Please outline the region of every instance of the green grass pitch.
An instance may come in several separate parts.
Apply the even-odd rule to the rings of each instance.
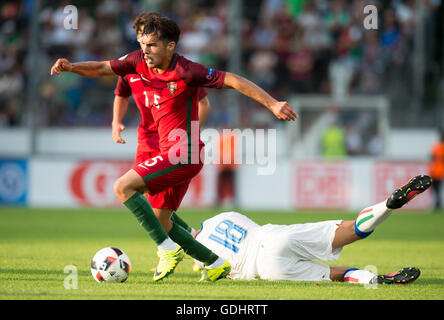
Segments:
[[[338,261],[331,265],[365,268],[370,265],[375,266],[379,273],[389,273],[408,266],[415,266],[421,269],[422,275],[415,283],[405,286],[379,286],[375,289],[368,289],[361,285],[336,282],[243,281],[224,279],[214,283],[199,283],[200,274],[192,271],[192,258],[186,258],[172,276],[158,283],[153,283],[151,268],[157,264],[156,248],[129,211],[122,209],[33,209],[9,207],[1,207],[0,212],[0,300],[45,299],[90,299],[99,300],[103,299],[196,300],[240,300],[349,299],[444,300],[444,212],[435,213],[402,211],[393,214],[368,238],[345,247]],[[106,246],[115,246],[125,251],[131,259],[132,270],[127,282],[115,284],[98,283],[91,277],[90,262],[96,251]],[[357,214],[341,212],[270,212],[237,210],[259,223],[291,224],[336,219],[353,220]],[[194,227],[198,228],[201,220],[220,212],[215,210],[181,210],[180,215]],[[65,289],[64,280],[71,273],[64,273],[64,267],[74,265],[78,272],[78,289]]]

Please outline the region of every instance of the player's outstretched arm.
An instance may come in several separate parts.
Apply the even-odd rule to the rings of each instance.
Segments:
[[[125,115],[127,111],[130,97],[124,97],[115,95],[113,106],[113,110],[112,133],[112,137],[114,142],[124,144],[127,142],[121,137],[121,132],[125,130],[126,128],[122,122]]]
[[[292,121],[296,119],[297,115],[294,111],[292,107],[286,102],[278,101],[271,96],[264,90],[252,82],[245,78],[241,76],[228,72],[226,72],[223,88],[232,88],[253,99],[262,104],[273,112],[275,116],[279,119]]]
[[[102,61],[98,62],[94,61],[84,62],[80,62],[72,63],[64,58],[62,58],[57,60],[51,68],[51,76],[55,73],[60,76],[62,72],[70,72],[75,73],[84,77],[91,78],[95,78],[103,76],[111,75],[115,75],[115,74],[110,65],[110,61]]]

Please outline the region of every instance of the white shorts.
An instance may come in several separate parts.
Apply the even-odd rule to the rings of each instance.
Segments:
[[[337,261],[342,248],[332,250],[332,244],[338,225],[342,223],[342,220],[332,220],[315,223],[297,224],[288,226],[278,225],[267,225],[263,226],[261,241],[257,259],[257,272],[260,279],[271,280],[316,281],[320,281],[325,280],[330,281],[330,267],[322,263],[311,260],[317,259],[325,261]]]

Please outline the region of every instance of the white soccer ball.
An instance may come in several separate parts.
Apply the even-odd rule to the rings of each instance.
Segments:
[[[131,268],[131,264],[128,256],[121,250],[117,248],[113,247],[107,247],[98,251],[93,258],[91,262],[91,272],[94,278],[98,282],[124,282],[128,278]]]

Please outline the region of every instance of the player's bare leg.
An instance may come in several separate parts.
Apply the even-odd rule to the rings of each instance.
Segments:
[[[356,234],[354,226],[355,222],[354,220],[350,221],[344,221],[340,224],[336,230],[334,239],[332,243],[332,249],[334,250],[338,248],[341,248],[362,238],[360,237]]]
[[[135,171],[131,169],[117,180],[114,185],[114,191],[118,199],[123,203],[131,197],[137,192],[144,193],[149,192],[142,178]]]
[[[333,281],[344,281],[344,274],[348,269],[349,271],[350,267],[338,267],[334,266],[336,267],[330,267],[330,279]]]
[[[173,210],[171,209],[167,209],[153,208],[153,210],[156,216],[167,233],[169,233],[171,230],[173,226],[173,223],[171,219],[173,212]]]
[[[335,232],[335,236],[332,243],[332,250],[340,248],[359,240],[363,239],[370,235],[376,227],[378,225],[388,218],[392,210],[387,207],[385,201],[373,206],[366,208],[360,212],[356,220],[348,221],[343,221],[338,227]]]

